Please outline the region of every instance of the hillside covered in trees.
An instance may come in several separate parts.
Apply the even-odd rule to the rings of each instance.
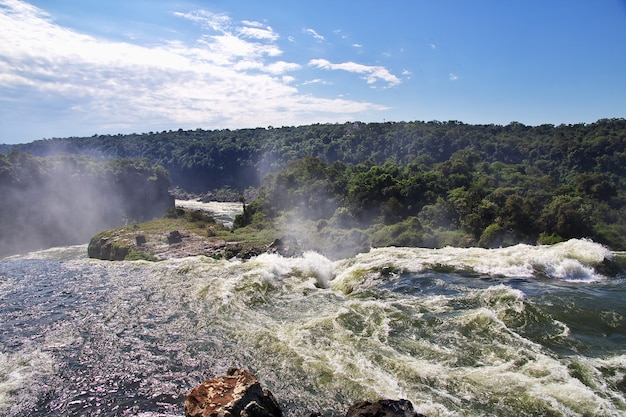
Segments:
[[[76,155],[62,155],[45,158],[35,157],[15,150],[7,154],[0,154],[0,245],[0,257],[32,250],[54,246],[86,243],[93,234],[103,229],[122,225],[127,222],[149,219],[162,216],[169,207],[173,207],[174,202],[168,191],[170,184],[169,176],[165,168],[152,166],[147,160],[114,160],[102,162]]]
[[[292,218],[300,218],[315,222],[318,231],[333,234],[339,230],[350,231],[354,239],[362,243],[379,245],[396,244],[428,246],[461,245],[499,246],[518,241],[547,243],[574,237],[587,237],[606,244],[614,250],[626,250],[626,119],[603,119],[591,124],[526,126],[517,122],[506,125],[470,125],[455,121],[427,122],[322,124],[294,127],[207,131],[166,131],[159,133],[42,140],[17,146],[18,150],[40,156],[66,153],[84,155],[105,160],[112,158],[144,158],[167,169],[171,175],[173,185],[195,193],[226,186],[239,190],[263,185],[258,200],[249,204],[239,224],[263,227],[288,212]]]

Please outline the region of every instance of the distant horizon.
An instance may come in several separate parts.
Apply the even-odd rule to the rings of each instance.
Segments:
[[[478,6],[461,0],[434,2],[397,1],[381,5],[346,0],[341,2],[322,0],[309,4],[277,0],[257,1],[144,0],[97,2],[78,0],[0,0],[0,144],[21,144],[48,138],[88,137],[95,135],[137,134],[141,131],[246,129],[267,126],[298,126],[358,120],[367,123],[456,120],[473,125],[521,123],[527,126],[592,123],[602,118],[626,118],[626,0],[562,0],[515,3],[485,0]]]

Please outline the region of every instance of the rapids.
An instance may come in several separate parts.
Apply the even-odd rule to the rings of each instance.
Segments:
[[[193,210],[200,210],[208,212],[214,217],[216,221],[222,223],[227,227],[232,228],[233,224],[233,220],[236,215],[242,213],[243,210],[242,203],[238,202],[202,202],[194,200],[175,200],[175,206]]]
[[[86,259],[86,246],[58,248],[0,260],[0,416],[182,416],[183,395],[203,380],[224,373],[230,365],[250,369],[274,394],[289,417],[316,410],[331,415],[341,415],[353,401],[386,397],[411,399],[417,411],[432,416],[626,416],[626,276],[607,277],[597,272],[598,263],[612,254],[602,246],[586,240],[573,240],[549,247],[520,245],[501,249],[460,249],[380,248],[335,262],[311,251],[296,259],[264,254],[247,261],[195,257],[157,262],[111,262]]]

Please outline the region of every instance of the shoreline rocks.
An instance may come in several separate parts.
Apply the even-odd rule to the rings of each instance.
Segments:
[[[206,381],[192,389],[186,396],[184,407],[185,417],[282,417],[283,413],[275,397],[267,388],[263,388],[258,380],[253,374],[246,370],[230,367],[225,376],[220,376]],[[415,412],[412,403],[405,399],[394,400],[388,399],[384,399],[374,402],[364,401],[356,403],[349,407],[345,417],[426,417],[425,415]],[[307,417],[319,417],[323,415],[318,412],[307,413]]]

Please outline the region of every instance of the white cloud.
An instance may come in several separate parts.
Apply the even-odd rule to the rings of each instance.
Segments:
[[[256,27],[261,28],[265,26],[264,24],[260,22],[247,20],[243,20],[241,23],[247,26]]]
[[[175,14],[219,33],[207,34],[192,44],[179,41],[166,42],[155,46],[144,46],[131,43],[103,40],[59,26],[43,11],[19,0],[0,0],[0,105],[7,107],[10,100],[20,100],[24,108],[39,106],[40,102],[48,100],[75,125],[72,134],[79,134],[80,125],[92,132],[132,130],[155,126],[170,127],[238,128],[255,126],[310,123],[316,121],[345,121],[360,112],[386,110],[385,106],[342,99],[324,99],[302,94],[292,84],[296,77],[284,74],[303,68],[298,63],[275,60],[283,52],[276,43],[278,36],[271,27],[246,21],[245,26],[235,25],[229,17],[202,11]],[[399,81],[382,67],[367,67],[352,63],[328,64],[333,69],[342,69],[364,74],[370,83],[381,79],[393,85]],[[58,121],[50,120],[50,126]]]
[[[303,29],[304,32],[312,36],[317,40],[320,41],[324,41],[325,39],[325,37],[319,34],[313,29],[309,28],[307,28]]]
[[[333,83],[323,79],[318,78],[316,79],[308,80],[302,83],[302,85],[311,85],[316,84],[325,85],[329,85]]]
[[[311,79],[313,80],[309,80],[302,83],[302,85],[306,85],[319,84],[326,85],[331,84],[327,81],[322,79]]]
[[[362,44],[356,43],[352,45],[353,47],[358,48],[362,48],[363,46]]]
[[[291,63],[283,61],[280,61],[264,66],[264,71],[273,74],[282,74],[289,71],[295,71],[301,68],[301,65],[295,63]]]
[[[274,32],[272,28],[268,26],[268,27],[264,28],[252,27],[243,27],[238,30],[239,33],[246,38],[259,39],[274,41],[278,40],[279,35]]]
[[[453,81],[458,80],[458,76],[457,75],[453,73],[449,73],[449,79]]]
[[[186,13],[178,12],[174,12],[174,15],[185,18],[194,22],[199,23],[206,27],[210,28],[216,31],[223,31],[227,29],[231,24],[231,20],[229,16],[225,14],[212,13],[205,10],[200,10],[194,12]]]
[[[341,70],[353,73],[363,74],[368,84],[374,84],[379,81],[384,81],[390,86],[394,86],[400,84],[400,79],[385,68],[381,66],[369,66],[352,62],[348,62],[336,64],[324,59],[314,59],[309,61],[309,65],[318,68],[330,70]]]

